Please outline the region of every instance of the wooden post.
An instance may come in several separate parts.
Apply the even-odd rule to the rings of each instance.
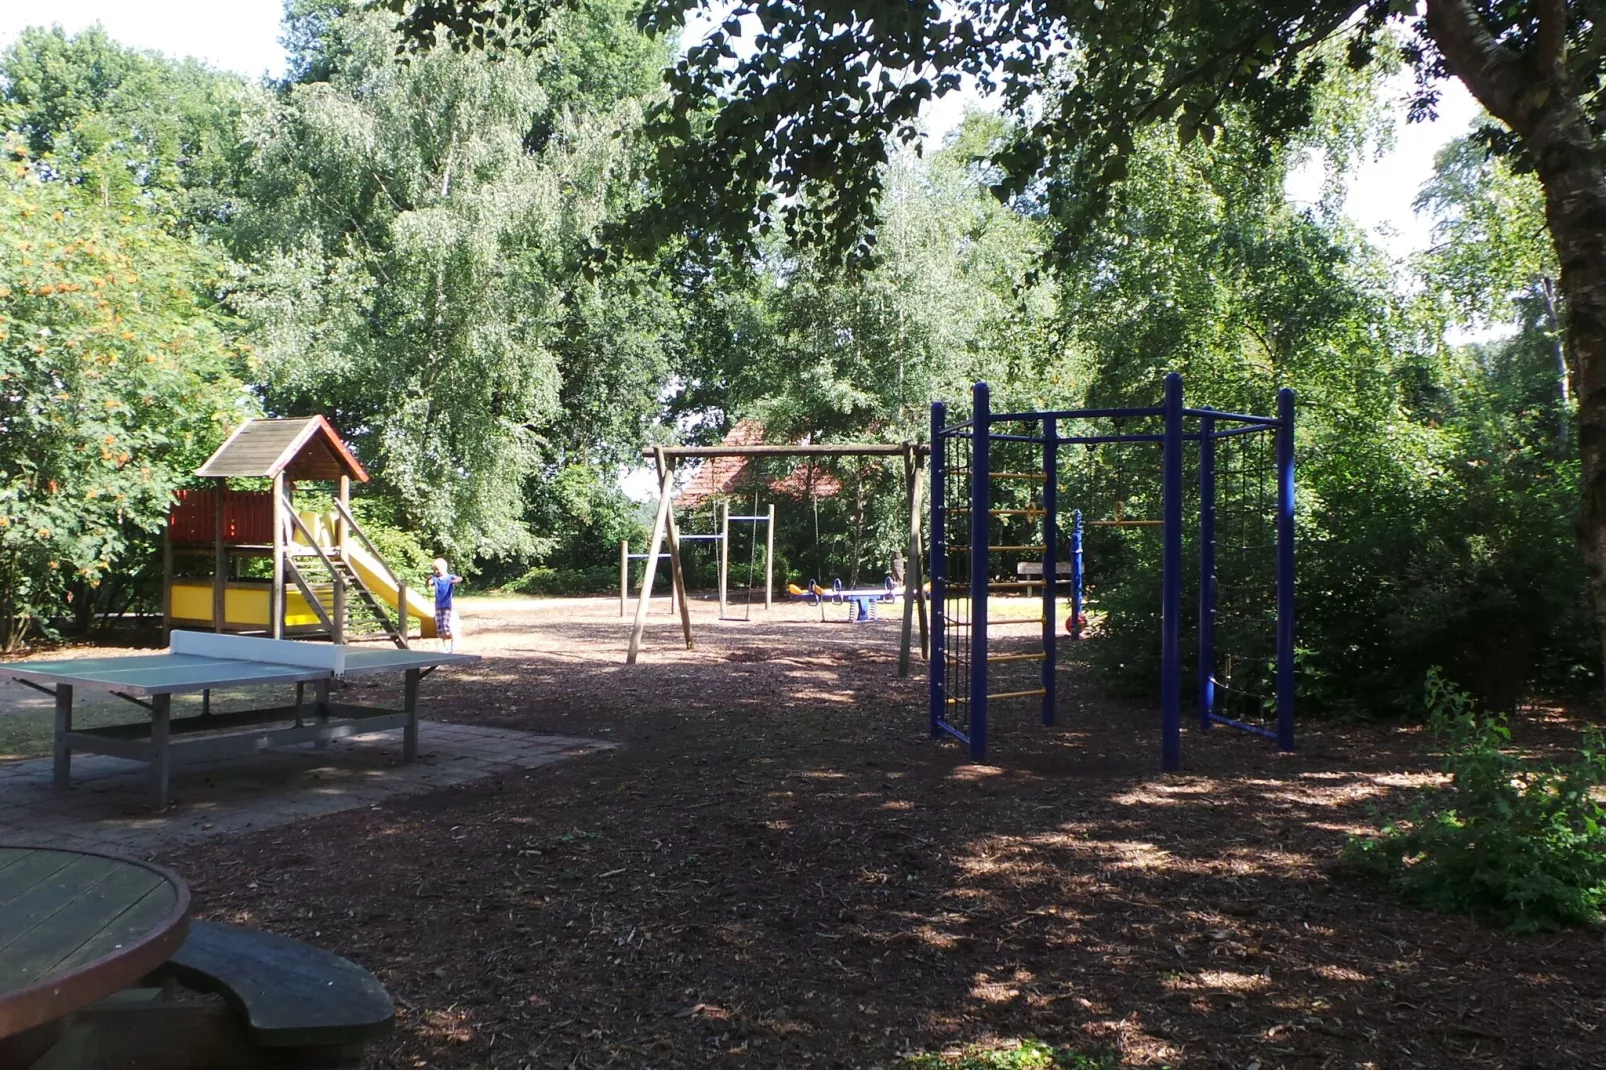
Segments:
[[[339,478],[337,488],[337,499],[344,509],[337,509],[334,535],[336,558],[345,568],[348,533],[348,527],[343,516],[350,506],[350,475],[342,474]],[[348,598],[344,583],[337,579],[334,584],[333,604],[334,632],[332,639],[337,644],[345,644],[348,613]],[[405,622],[405,613],[401,617]]]
[[[174,555],[172,542],[171,523],[164,527],[162,550],[163,572],[163,645],[169,644],[172,628],[172,589],[174,577]]]
[[[909,511],[910,529],[908,558],[905,565],[904,576],[903,612],[898,669],[898,676],[903,679],[909,675],[910,668],[915,596],[913,590],[914,582],[912,566],[915,559],[918,531],[917,488],[913,447],[907,447],[904,456],[904,468],[906,484],[906,501]]]
[[[666,479],[671,502],[667,512],[666,522],[674,594],[678,597],[679,608],[686,648],[694,649],[689,607],[681,560],[679,533],[672,506],[673,484],[673,466],[659,451],[657,456],[661,471]]]
[[[273,477],[272,488],[273,567],[270,593],[268,630],[271,638],[278,639],[283,637],[285,590],[285,560],[288,549],[286,534],[286,495],[287,483],[282,472]]]
[[[622,619],[626,614],[626,608],[628,593],[628,580],[629,544],[628,540],[620,540],[620,580],[619,615]]]
[[[406,649],[410,648],[410,615],[407,608],[407,597],[408,589],[405,581],[399,581],[397,589],[397,625],[400,636],[402,648]]]
[[[221,633],[225,628],[227,574],[229,569],[228,553],[225,543],[225,504],[228,482],[226,478],[218,478],[215,483],[214,524],[214,569],[212,602],[214,631]]]
[[[772,502],[768,507],[766,546],[765,597],[765,610],[770,611],[772,603],[775,517],[775,506]]]
[[[722,619],[727,615],[728,590],[730,511],[729,501],[717,504],[721,519],[718,561],[719,614]]]
[[[672,490],[670,473],[660,458],[659,471],[660,499],[650,539],[648,552],[645,562],[644,578],[638,599],[627,656],[627,664],[635,664],[643,634],[655,577],[657,562],[666,530]]]
[[[924,587],[922,516],[921,512],[923,484],[920,479],[922,466],[920,454],[911,445],[905,455],[906,495],[909,508],[909,548],[905,568],[904,609],[898,674],[900,678],[908,676],[911,657],[913,622],[918,615],[922,657],[929,658],[929,629]]]

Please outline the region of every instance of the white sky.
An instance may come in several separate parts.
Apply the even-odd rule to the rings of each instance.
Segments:
[[[192,57],[251,78],[283,75],[286,57],[278,42],[283,0],[50,0],[0,0],[0,48],[7,47],[26,26],[59,25],[71,35],[98,22],[114,40],[133,48],[160,52],[175,58]]]

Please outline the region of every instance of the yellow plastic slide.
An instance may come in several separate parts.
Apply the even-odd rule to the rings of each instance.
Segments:
[[[344,555],[351,568],[380,602],[395,611],[398,589],[397,579],[385,565],[355,544],[355,540],[349,540]],[[422,638],[436,638],[436,631],[433,601],[427,588],[422,590],[410,586],[406,592],[406,613],[420,620]]]

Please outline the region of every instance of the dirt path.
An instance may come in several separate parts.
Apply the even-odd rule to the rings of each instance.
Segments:
[[[164,857],[191,880],[202,915],[261,924],[342,951],[375,970],[399,1000],[399,1032],[372,1052],[372,1067],[882,1067],[906,1052],[1029,1036],[1115,1051],[1126,1064],[1199,1068],[1606,1067],[1606,940],[1584,931],[1518,939],[1397,906],[1333,874],[1346,831],[1424,776],[1416,734],[1375,727],[1304,729],[1301,753],[1285,758],[1242,736],[1188,734],[1185,773],[1159,776],[1154,712],[1085,695],[1067,674],[1059,729],[1044,730],[1029,711],[995,714],[995,766],[967,766],[957,747],[924,738],[924,680],[895,681],[895,624],[819,624],[818,611],[786,606],[768,623],[714,625],[712,605],[698,602],[699,650],[686,652],[660,610],[641,666],[622,666],[626,630],[611,599],[537,605],[475,603],[466,647],[489,656],[476,672],[458,675],[436,709],[451,720],[619,741],[619,750],[536,773],[216,842]],[[1556,718],[1524,733],[1540,749],[1572,736]]]

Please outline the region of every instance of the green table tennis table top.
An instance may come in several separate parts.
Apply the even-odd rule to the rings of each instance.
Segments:
[[[330,679],[336,675],[331,669],[252,659],[221,658],[179,653],[14,662],[2,670],[7,675],[45,685],[62,684],[146,696],[193,692],[235,686]],[[476,655],[394,649],[348,649],[345,654],[343,676],[432,668],[441,665],[474,663],[481,659]]]

